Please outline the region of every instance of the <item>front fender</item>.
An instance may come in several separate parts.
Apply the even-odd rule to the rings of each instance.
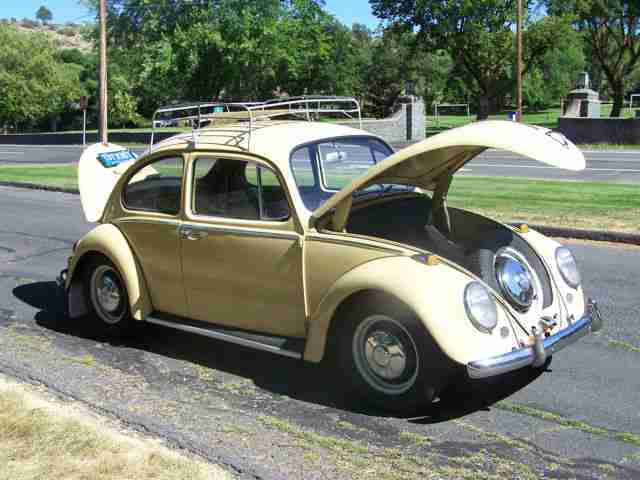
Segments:
[[[69,315],[73,317],[83,313],[83,308],[76,306],[80,302],[85,301],[83,293],[81,273],[79,267],[87,256],[93,253],[99,253],[110,259],[118,269],[125,283],[127,289],[132,317],[137,320],[142,320],[153,310],[143,273],[126,239],[120,230],[112,224],[102,224],[92,230],[79,241],[68,268],[67,287],[70,302]]]
[[[310,319],[309,333],[304,356],[306,360],[319,362],[324,354],[328,332],[332,321],[341,321],[333,316],[341,303],[355,293],[367,290],[383,292],[396,298],[410,307],[446,355],[456,362],[464,364],[477,359],[489,357],[508,352],[518,345],[512,325],[498,303],[498,324],[491,334],[479,332],[469,320],[466,314],[463,297],[465,287],[473,279],[465,273],[443,262],[436,265],[428,265],[417,257],[396,256],[376,259],[356,267],[341,277],[327,293]]]
[[[558,269],[555,257],[556,251],[562,244],[546,236],[531,228],[527,228],[525,232],[517,231],[517,234],[521,236],[536,252],[541,258],[553,280],[554,301],[554,305],[558,303],[558,296],[562,297],[562,304],[568,311],[566,316],[572,316],[577,320],[587,313],[586,303],[584,293],[582,286],[574,289],[566,284]],[[567,328],[568,324],[561,321],[560,328]],[[571,298],[571,302],[567,301],[567,298]]]

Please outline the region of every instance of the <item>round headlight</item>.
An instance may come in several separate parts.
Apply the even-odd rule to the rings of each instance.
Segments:
[[[531,307],[535,294],[533,285],[532,274],[526,266],[509,253],[505,252],[496,256],[495,263],[495,271],[498,283],[506,296],[508,301],[517,309],[521,311],[527,311]]]
[[[485,286],[478,282],[472,282],[467,285],[464,294],[464,302],[467,315],[475,327],[482,332],[489,333],[497,326],[497,308],[490,292]]]
[[[565,247],[559,247],[556,251],[555,256],[557,265],[562,277],[567,284],[568,285],[573,288],[577,288],[581,283],[581,279],[577,264],[570,250]]]

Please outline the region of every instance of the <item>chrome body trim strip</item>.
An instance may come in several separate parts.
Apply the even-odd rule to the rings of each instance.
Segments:
[[[201,328],[194,326],[164,320],[150,316],[145,319],[146,322],[208,337],[225,341],[247,347],[265,351],[285,356],[296,359],[302,359],[302,354],[251,340],[239,337],[226,333],[220,331]]]
[[[176,219],[152,218],[147,217],[143,218],[135,217],[125,217],[114,220],[114,224],[121,223],[137,223],[144,224],[163,225],[178,226],[180,223],[180,221]]]
[[[190,223],[186,223],[181,227],[184,229],[190,229],[195,232],[200,231],[211,233],[225,234],[242,236],[291,240],[298,240],[299,236],[298,234],[291,232],[282,232],[271,230],[244,229],[244,228],[233,227],[214,225],[203,225]]]
[[[487,378],[503,374],[526,366],[533,365],[537,358],[534,347],[530,346],[509,352],[505,354],[485,359],[474,361],[467,364],[467,372],[470,378],[475,379]],[[586,314],[581,319],[555,334],[545,338],[542,342],[545,355],[547,356],[559,351],[591,332],[597,332],[601,327],[601,319],[599,310],[596,303],[589,301]]]

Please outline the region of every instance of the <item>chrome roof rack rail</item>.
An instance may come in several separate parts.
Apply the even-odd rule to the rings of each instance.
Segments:
[[[301,118],[307,121],[314,121],[322,114],[339,114],[351,119],[357,116],[360,128],[362,128],[362,116],[359,102],[354,97],[324,96],[302,96],[256,102],[198,102],[172,105],[161,107],[154,112],[152,119],[152,131],[149,147],[153,146],[156,126],[161,122],[167,121],[172,122],[185,121],[191,123],[194,144],[197,140],[200,130],[204,122],[212,123],[218,120],[235,120],[249,123],[247,131],[234,130],[236,143],[239,147],[238,138],[247,135],[248,150],[251,144],[251,133],[255,128],[255,121],[277,119],[278,117]],[[169,115],[179,112],[179,116]],[[223,143],[229,144],[229,141]]]

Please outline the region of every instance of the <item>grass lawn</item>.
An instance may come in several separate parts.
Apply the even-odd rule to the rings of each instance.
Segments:
[[[53,480],[72,479],[135,479],[139,480],[156,479],[206,479],[227,480],[232,476],[218,467],[170,450],[158,441],[130,433],[123,433],[120,426],[109,424],[108,420],[96,416],[79,405],[59,402],[32,387],[21,385],[0,377],[0,478],[18,480],[44,478]]]
[[[9,165],[0,165],[0,181],[29,183],[50,186],[72,188],[77,188],[77,169],[76,165],[49,165],[41,164],[34,165],[13,164]]]
[[[600,182],[574,182],[485,177],[470,177],[458,176],[454,181],[448,199],[451,206],[465,208],[504,221],[522,221],[533,224],[638,233],[640,229],[640,191],[636,185],[615,184]],[[18,166],[0,166],[0,181],[9,181],[68,187],[77,187],[76,165]]]
[[[504,221],[522,221],[532,224],[636,233],[640,232],[640,191],[636,185],[616,184],[600,182],[575,182],[486,177],[456,177],[454,181],[448,197],[449,205],[468,209]]]

